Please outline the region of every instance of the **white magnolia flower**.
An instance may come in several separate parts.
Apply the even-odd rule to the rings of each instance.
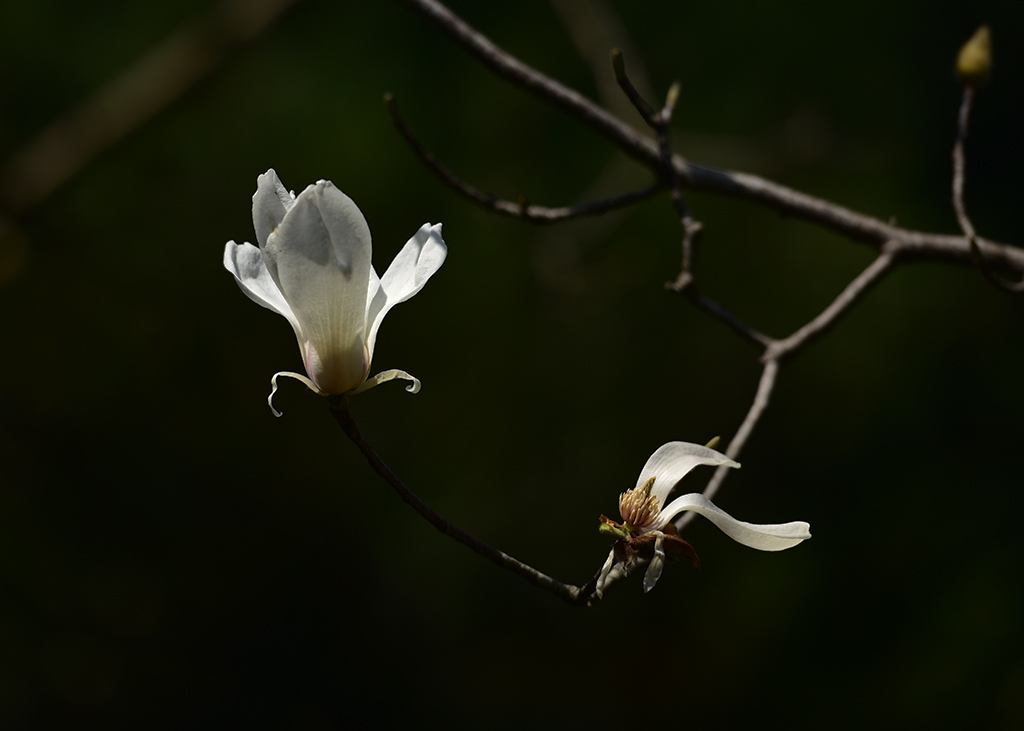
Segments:
[[[739,464],[711,448],[683,442],[672,442],[662,446],[651,455],[640,474],[635,487],[620,495],[619,506],[623,524],[618,524],[602,516],[602,531],[619,539],[604,566],[598,580],[597,591],[600,596],[612,571],[626,573],[635,557],[648,553],[653,542],[653,554],[643,582],[645,592],[653,588],[662,572],[666,556],[666,543],[675,557],[687,556],[697,563],[696,555],[688,543],[679,538],[672,521],[680,512],[693,511],[707,518],[731,538],[744,545],[763,551],[778,551],[793,547],[810,537],[809,523],[799,521],[776,525],[758,525],[736,520],[699,493],[684,494],[666,503],[668,496],[680,480],[696,466],[707,465],[740,468]]]
[[[355,203],[329,181],[320,180],[296,196],[285,188],[272,168],[259,177],[253,200],[253,218],[258,246],[228,242],[224,254],[224,267],[233,274],[244,293],[257,303],[284,316],[294,328],[308,377],[290,371],[274,374],[269,402],[276,416],[272,401],[279,375],[298,379],[320,395],[355,394],[397,377],[413,382],[406,389],[414,394],[420,389],[420,381],[402,370],[387,370],[368,379],[377,331],[388,310],[416,294],[443,263],[447,250],[441,235],[441,225],[424,224],[397,255],[382,278],[377,275],[371,263],[371,236],[366,221]]]

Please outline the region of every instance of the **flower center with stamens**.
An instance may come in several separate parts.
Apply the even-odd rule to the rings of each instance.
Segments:
[[[655,480],[653,476],[643,486],[632,489],[620,495],[619,502],[620,514],[626,526],[634,531],[643,532],[654,524],[660,512],[660,508],[657,497],[650,495]]]

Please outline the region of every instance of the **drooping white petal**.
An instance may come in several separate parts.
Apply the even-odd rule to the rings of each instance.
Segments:
[[[320,181],[300,194],[277,229],[269,234],[263,252],[269,269],[299,323],[305,340],[307,372],[322,392],[333,394],[345,393],[362,383],[370,363],[365,346],[365,305],[370,272],[371,242],[368,226],[356,205],[329,181]]]
[[[258,177],[257,190],[253,197],[253,220],[258,244],[262,248],[266,243],[267,238],[280,224],[288,210],[294,203],[295,198],[282,184],[273,168]]]
[[[298,373],[285,371],[276,373],[272,377],[272,390],[268,398],[268,404],[276,418],[282,416],[282,412],[277,411],[273,405],[273,398],[278,388],[277,381],[278,377],[289,377],[301,382],[317,394],[324,395],[310,379]]]
[[[719,508],[701,494],[693,493],[680,496],[666,506],[659,517],[658,528],[666,525],[674,516],[684,511],[692,511],[704,516],[735,541],[752,548],[765,551],[777,551],[790,548],[811,537],[808,523],[800,521],[781,524],[772,524],[766,525],[752,524],[737,520]]]
[[[299,325],[290,307],[270,275],[260,250],[249,243],[237,244],[232,240],[226,244],[224,256],[224,267],[234,275],[239,286],[248,297],[259,304],[287,318],[301,341],[301,334]]]
[[[406,372],[398,369],[390,369],[377,374],[369,378],[361,385],[350,392],[353,395],[361,393],[385,382],[396,379],[403,379],[413,382],[405,388],[409,392],[414,394],[419,392],[421,388],[421,383],[418,379]]]
[[[739,469],[740,465],[719,452],[700,445],[683,442],[670,442],[657,449],[648,460],[641,472],[635,487],[641,487],[652,477],[656,478],[650,495],[657,497],[659,506],[664,507],[667,498],[672,489],[688,472],[698,465],[725,465]]]
[[[371,277],[366,309],[367,337],[367,349],[372,359],[377,331],[385,315],[394,305],[407,300],[420,291],[428,279],[440,268],[446,257],[447,249],[441,234],[442,224],[424,224],[396,256],[375,289],[375,271]]]
[[[613,547],[601,569],[595,587],[595,594],[599,599],[603,597],[603,593],[605,589],[615,564],[615,549]]]
[[[643,579],[643,590],[646,593],[653,589],[661,575],[664,567],[665,561],[664,541],[665,535],[659,531],[655,541],[654,554]]]

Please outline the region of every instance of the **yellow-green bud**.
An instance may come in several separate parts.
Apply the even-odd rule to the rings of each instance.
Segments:
[[[958,77],[964,84],[977,85],[986,81],[990,77],[992,63],[991,34],[988,25],[982,25],[961,49],[957,57],[956,72]]]
[[[604,535],[610,536],[616,540],[627,540],[632,532],[628,525],[621,525],[614,522],[601,515],[600,518],[599,532]]]

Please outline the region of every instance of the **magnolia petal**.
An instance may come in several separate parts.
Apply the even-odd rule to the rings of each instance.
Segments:
[[[264,246],[268,237],[282,222],[286,213],[294,203],[295,197],[282,184],[273,168],[258,177],[257,190],[253,197],[253,219],[257,241],[260,247]]]
[[[645,574],[643,582],[643,590],[646,593],[653,589],[661,575],[665,564],[665,559],[664,542],[665,538],[664,534],[659,531],[655,540],[654,555]]]
[[[595,594],[599,599],[603,597],[603,593],[606,587],[607,583],[615,562],[615,548],[613,547],[610,552],[608,557],[603,565],[596,582],[595,587]]]
[[[226,244],[224,256],[224,267],[234,275],[239,286],[248,297],[262,306],[286,317],[301,341],[301,332],[297,321],[293,312],[272,278],[265,264],[261,251],[250,243],[237,244],[232,240]]]
[[[749,547],[764,551],[777,551],[790,548],[811,537],[808,523],[800,521],[781,524],[752,524],[737,520],[719,508],[701,494],[693,493],[678,497],[663,509],[656,527],[662,527],[676,515],[684,511],[693,511],[707,518],[721,530],[734,540]]]
[[[391,369],[377,374],[369,378],[361,385],[350,392],[352,395],[360,393],[370,389],[385,382],[399,378],[411,381],[413,383],[406,387],[407,391],[414,394],[419,392],[421,388],[421,383],[418,379],[406,372],[398,369]]]
[[[323,371],[309,373],[321,390],[331,393],[344,393],[358,386],[364,380],[369,361],[364,345],[366,295],[370,276],[371,238],[366,222],[355,203],[328,181],[320,181],[304,189],[278,228],[268,236],[264,252],[268,268],[299,323],[308,348],[316,353],[316,362],[323,366]],[[304,355],[308,366],[312,361],[307,351]]]
[[[420,291],[428,279],[440,268],[446,257],[447,249],[441,234],[443,224],[424,224],[396,256],[382,278],[376,281],[376,272],[372,274],[368,293],[366,314],[367,332],[367,350],[372,358],[377,331],[384,317],[393,306],[410,298]]]
[[[700,445],[683,442],[670,442],[657,449],[648,460],[641,472],[635,487],[641,487],[652,477],[656,478],[651,491],[652,496],[656,497],[660,506],[664,507],[666,500],[672,489],[690,470],[699,465],[725,465],[739,469],[740,465],[719,452]]]
[[[272,401],[273,397],[278,389],[277,381],[278,377],[289,377],[304,383],[306,386],[319,395],[323,396],[327,395],[316,386],[310,379],[303,375],[293,372],[277,372],[272,377],[272,390],[268,398],[268,404],[276,417],[281,417],[283,412],[277,411],[274,407]]]

